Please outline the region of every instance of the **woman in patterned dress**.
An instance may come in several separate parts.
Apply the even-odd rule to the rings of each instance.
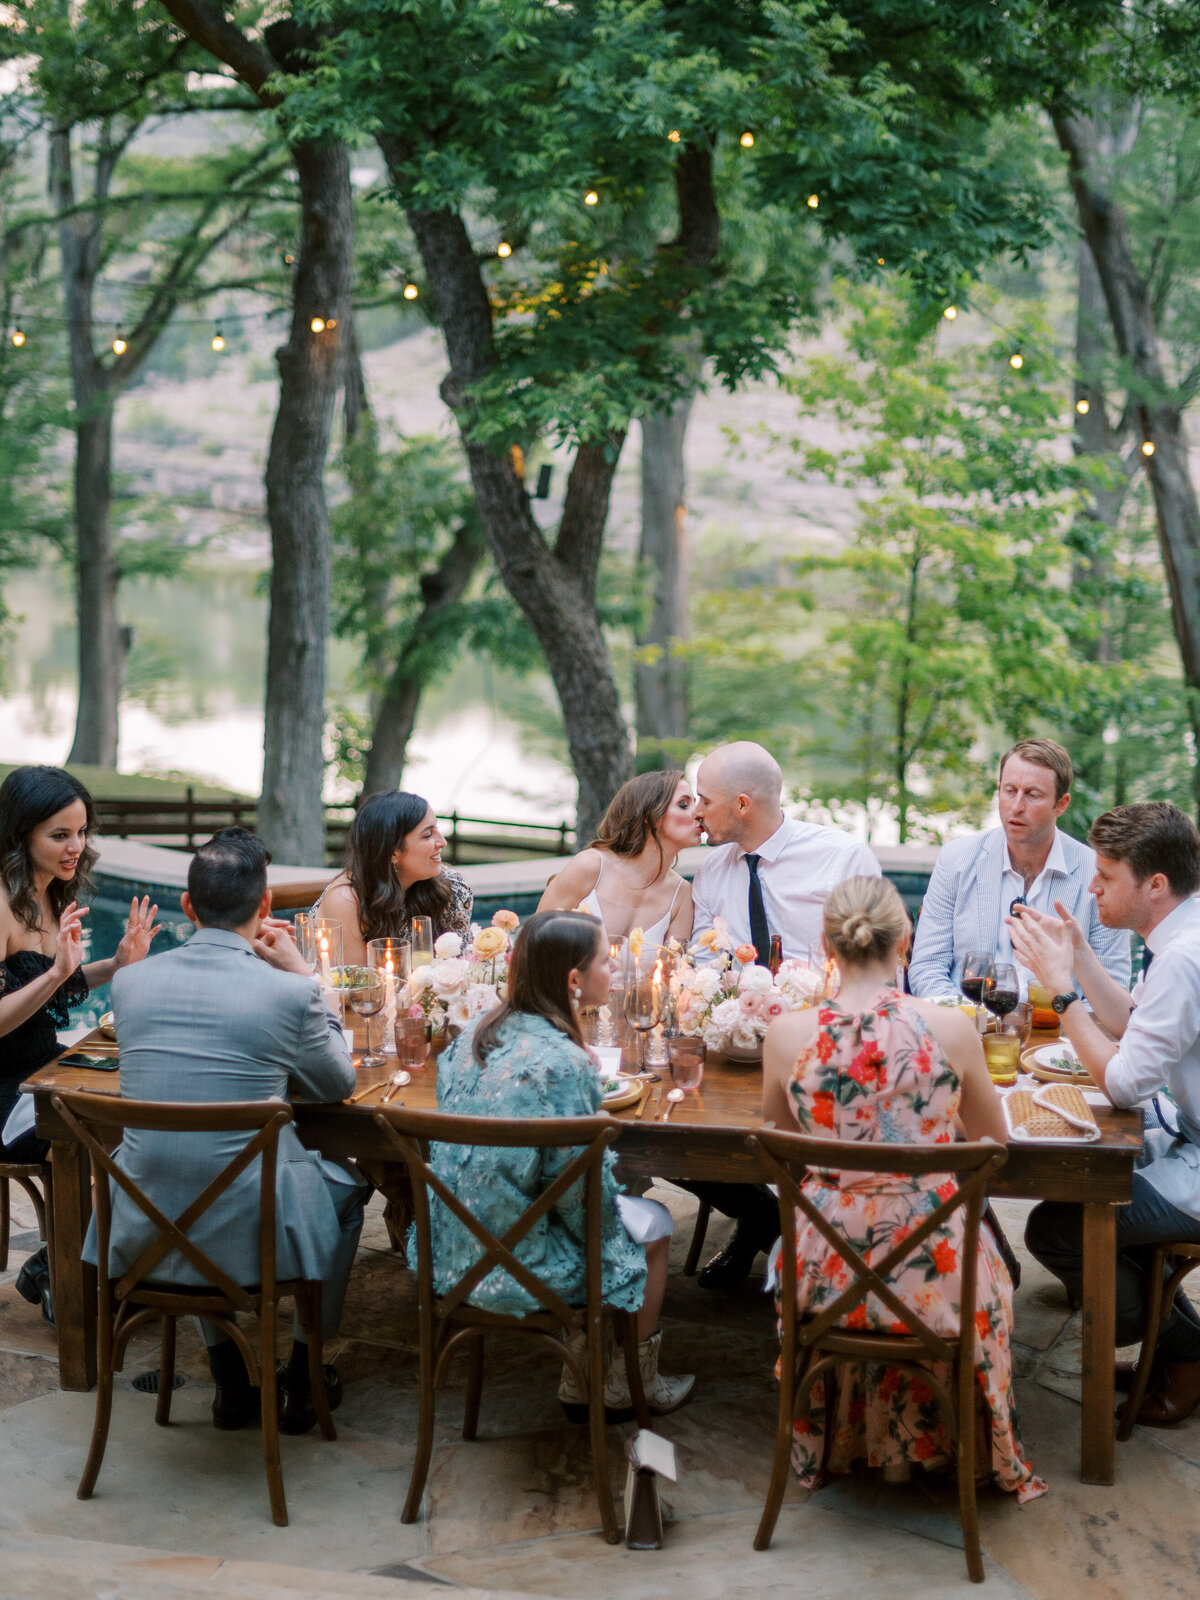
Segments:
[[[885,879],[857,877],[836,886],[825,904],[825,943],[842,976],[837,1001],[779,1018],[767,1033],[764,1051],[764,1118],[812,1137],[875,1143],[947,1143],[957,1138],[1007,1140],[1002,1110],[973,1027],[963,1013],[905,995],[895,986],[896,969],[908,950],[908,920],[898,893]],[[931,1386],[891,1368],[865,1364],[844,1368],[834,1418],[828,1417],[824,1383],[814,1383],[809,1414],[796,1421],[792,1462],[806,1488],[818,1482],[825,1430],[834,1427],[828,1468],[838,1474],[866,1464],[902,1477],[910,1462],[938,1465],[951,1451]],[[1025,1457],[1017,1432],[1011,1377],[1012,1283],[986,1223],[980,1232],[976,1298],[976,1369],[988,1443],[979,1460],[996,1485],[1025,1501],[1046,1491]],[[946,1178],[832,1171],[809,1172],[803,1192],[869,1264],[880,1260],[951,1192]],[[889,1280],[899,1297],[942,1335],[957,1334],[964,1213],[959,1208]],[[812,1225],[797,1216],[797,1309],[809,1315],[837,1298],[850,1283],[849,1267]],[[903,1333],[883,1304],[871,1295],[846,1318],[849,1327]]]
[[[344,870],[328,886],[312,910],[314,915],[342,924],[344,960],[347,965],[364,965],[368,940],[384,937],[408,939],[413,915],[430,915],[435,939],[449,930],[467,937],[473,901],[473,894],[461,876],[441,864],[446,841],[438,827],[435,813],[422,797],[394,789],[371,796],[360,809],[351,828]]]

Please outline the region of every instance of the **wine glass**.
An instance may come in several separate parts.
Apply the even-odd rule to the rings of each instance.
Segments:
[[[983,1005],[1001,1020],[1016,1009],[1020,999],[1018,978],[1015,965],[1008,962],[992,962],[983,980],[982,995]]]
[[[960,983],[964,996],[971,1001],[977,1021],[978,1031],[982,1034],[985,1025],[979,1009],[983,998],[983,987],[993,960],[992,952],[970,951],[965,955]]]
[[[414,916],[411,920],[411,964],[414,969],[432,962],[434,944],[432,919],[428,916]]]
[[[630,962],[626,982],[624,1008],[625,1018],[638,1035],[638,1074],[645,1074],[646,1035],[658,1024],[663,989],[661,969],[657,961],[652,965],[643,959]]]
[[[365,1019],[367,1024],[366,1051],[360,1062],[360,1066],[374,1068],[386,1065],[384,1056],[374,1050],[372,1043],[372,1024],[375,1017],[384,1009],[385,1001],[384,983],[379,974],[369,968],[359,969],[358,980],[346,993],[351,1010]]]

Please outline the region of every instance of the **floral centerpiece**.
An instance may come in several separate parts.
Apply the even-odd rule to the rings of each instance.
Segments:
[[[826,993],[827,974],[795,959],[783,962],[776,975],[757,963],[757,952],[751,944],[734,946],[723,919],[717,918],[694,946],[674,953],[669,983],[679,1032],[703,1038],[710,1049],[726,1054],[757,1056],[769,1024],[779,1014],[812,1006]],[[702,949],[710,958],[700,963],[696,959]]]
[[[434,944],[433,960],[412,970],[403,992],[402,1005],[409,1016],[424,1016],[435,1033],[449,1027],[458,1031],[478,1016],[501,1003],[507,982],[514,935],[520,923],[517,914],[509,910],[498,910],[487,927],[472,926],[467,940],[455,932],[443,933]]]

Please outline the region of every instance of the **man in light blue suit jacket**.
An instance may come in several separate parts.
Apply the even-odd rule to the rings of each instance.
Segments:
[[[1096,866],[1092,849],[1058,830],[1055,823],[1068,807],[1073,774],[1069,754],[1050,740],[1024,740],[1013,746],[1001,760],[998,790],[1001,828],[952,841],[941,850],[922,905],[909,968],[909,985],[915,996],[938,997],[959,990],[965,955],[976,950],[1016,964],[1023,997],[1031,974],[1015,958],[1005,920],[1014,902],[1023,902],[1051,914],[1059,902],[1085,931],[1089,944],[1113,979],[1128,990],[1131,973],[1129,932],[1104,926],[1089,886]]]
[[[246,830],[230,828],[203,845],[191,863],[182,908],[199,929],[184,946],[116,974],[113,1001],[124,1097],[161,1101],[191,1102],[284,1099],[291,1085],[310,1101],[341,1101],[355,1086],[355,1074],[341,1028],[283,926],[270,923],[265,846]],[[321,1280],[323,1339],[335,1336],[361,1228],[366,1186],[356,1170],[306,1150],[291,1125],[281,1129],[276,1176],[278,1277]],[[118,1153],[119,1164],[168,1216],[178,1215],[247,1141],[246,1133],[202,1134],[129,1130]],[[256,1159],[198,1221],[190,1237],[237,1282],[251,1286],[258,1281],[258,1200],[260,1163]],[[217,1427],[240,1427],[257,1413],[258,1392],[250,1388],[240,1353],[217,1324],[201,1323],[217,1388],[212,1415]],[[114,1188],[110,1264],[115,1273],[130,1268],[152,1236],[152,1226],[128,1198]],[[314,1421],[308,1384],[306,1348],[298,1326],[281,1396],[280,1425],[287,1432],[304,1432]],[[185,1285],[204,1281],[178,1251],[167,1256],[155,1276]],[[93,1234],[84,1255],[96,1259]],[[333,1375],[331,1401],[340,1393]]]

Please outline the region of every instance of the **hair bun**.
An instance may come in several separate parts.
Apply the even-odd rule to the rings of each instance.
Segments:
[[[868,948],[875,939],[875,930],[869,915],[864,912],[859,912],[847,917],[842,924],[841,934],[845,943],[864,949]]]

